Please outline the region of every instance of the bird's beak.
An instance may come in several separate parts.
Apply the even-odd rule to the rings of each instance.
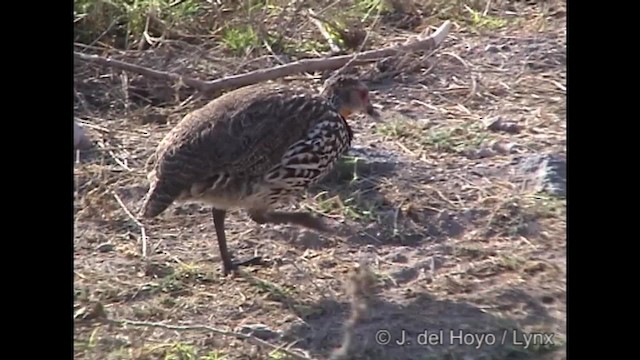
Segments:
[[[377,120],[381,119],[380,118],[380,113],[375,109],[371,103],[369,103],[366,108],[366,113],[374,119]]]

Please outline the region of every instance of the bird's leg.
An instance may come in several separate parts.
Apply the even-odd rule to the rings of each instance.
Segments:
[[[260,224],[270,223],[273,224],[291,224],[300,226],[321,232],[333,232],[320,218],[314,216],[310,213],[304,212],[276,212],[278,211],[269,212],[253,210],[249,212],[251,219]]]
[[[233,262],[227,247],[225,231],[225,223],[226,211],[214,208],[212,210],[213,220],[216,232],[219,249],[223,264],[223,272],[226,277],[231,271],[235,270],[240,266],[261,264],[261,257],[254,257],[243,261]]]
[[[223,272],[225,276],[232,270],[233,266],[230,255],[227,248],[225,232],[225,223],[226,211],[217,209],[212,209],[213,220],[216,232],[220,255],[223,263]]]

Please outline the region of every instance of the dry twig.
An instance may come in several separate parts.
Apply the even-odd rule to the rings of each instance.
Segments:
[[[127,215],[139,228],[141,233],[142,251],[142,257],[145,258],[147,257],[147,240],[146,231],[144,226],[131,212],[126,206],[117,194],[113,191],[113,196],[123,210]]]
[[[329,46],[331,51],[338,54],[341,50],[340,48],[333,39],[323,24],[323,22],[329,24],[327,25],[334,27],[338,27],[334,24],[318,16],[312,9],[308,9],[308,15],[310,19],[318,29],[323,37],[327,42]]]
[[[75,58],[82,61],[92,62],[104,66],[116,68],[146,76],[169,81],[176,81],[205,93],[210,93],[225,90],[229,90],[252,84],[284,77],[296,73],[322,71],[339,69],[355,57],[354,65],[367,63],[396,54],[434,49],[442,43],[448,34],[452,25],[451,21],[446,21],[431,35],[427,37],[424,32],[414,41],[396,46],[391,46],[380,49],[357,53],[353,55],[347,55],[318,59],[306,59],[266,69],[257,70],[243,74],[233,75],[210,81],[205,81],[179,75],[175,73],[155,70],[145,67],[107,58],[75,52],[74,53]]]
[[[370,32],[366,32],[364,36],[361,40],[359,49],[345,64],[334,73],[333,77],[336,77],[345,72],[351,65],[356,64],[356,60],[360,60],[357,58],[362,55],[364,47],[369,36]],[[440,45],[446,36],[447,30],[442,37],[443,38],[432,36],[434,40],[434,48]],[[380,13],[380,9],[379,7],[377,15],[371,27],[373,29],[379,19]],[[440,29],[444,29],[446,22],[440,27]],[[426,30],[420,35],[422,36],[426,36]],[[343,37],[343,42],[347,39]],[[404,45],[411,43],[412,42],[408,42]]]

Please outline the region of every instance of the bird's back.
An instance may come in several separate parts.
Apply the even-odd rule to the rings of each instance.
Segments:
[[[246,189],[248,180],[265,176],[268,171],[278,164],[291,145],[304,138],[314,125],[325,120],[334,121],[345,121],[324,98],[305,89],[272,84],[242,87],[226,94],[185,116],[163,139],[152,157],[150,177],[151,186],[142,210],[144,217],[156,217],[179,197],[186,196],[200,187],[226,186],[226,191],[239,194]],[[233,182],[242,178],[245,182]]]

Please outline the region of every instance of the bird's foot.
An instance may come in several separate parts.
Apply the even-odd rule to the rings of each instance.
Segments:
[[[266,263],[261,256],[257,256],[243,260],[237,261],[233,261],[229,260],[228,262],[223,262],[223,274],[226,276],[235,271],[239,269],[239,267],[243,266],[266,265]]]

